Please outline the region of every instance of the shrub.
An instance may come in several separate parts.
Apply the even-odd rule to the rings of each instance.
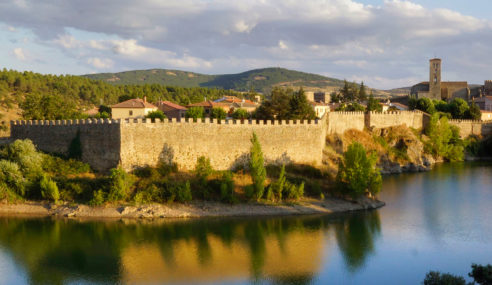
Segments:
[[[19,165],[20,169],[25,176],[32,178],[36,177],[40,175],[42,171],[43,159],[43,155],[37,151],[34,145],[31,140],[25,139],[27,140],[17,140],[12,143],[6,147],[5,151],[3,156],[10,161],[15,162]]]
[[[166,176],[171,173],[174,173],[178,171],[178,165],[175,163],[170,163],[170,164],[163,161],[162,161],[158,163],[157,168],[157,170],[161,176]]]
[[[201,107],[189,107],[185,114],[186,119],[187,118],[193,118],[193,121],[196,122],[198,118],[199,119],[204,117],[204,109]]]
[[[133,177],[125,172],[122,168],[118,167],[118,168],[111,169],[110,176],[110,189],[108,197],[108,201],[117,201],[126,199],[133,185],[134,181]]]
[[[167,117],[163,112],[159,110],[155,110],[148,113],[145,117],[146,118],[151,119],[152,122],[155,122],[155,119],[158,119],[163,120],[167,118]]]
[[[285,165],[282,165],[280,173],[278,179],[273,183],[269,187],[272,192],[272,193],[278,201],[281,201],[282,199],[282,194],[286,180],[285,173]]]
[[[99,190],[93,192],[93,196],[91,200],[89,201],[89,205],[94,206],[99,206],[103,204],[104,204],[105,200],[105,196],[106,196],[103,190],[99,189]]]
[[[380,172],[376,167],[377,158],[375,154],[367,155],[366,151],[362,145],[362,144],[355,142],[350,145],[344,154],[342,160],[339,164],[339,169],[336,178],[337,187],[341,193],[347,194],[355,198],[363,195],[367,192],[374,195],[380,191],[382,184],[382,180]]]
[[[254,132],[251,141],[252,145],[250,151],[250,160],[249,164],[251,175],[253,182],[254,195],[257,200],[261,199],[264,193],[264,185],[266,178],[266,170],[264,164],[264,160],[262,151],[261,146],[255,133]]]
[[[442,274],[439,272],[433,271],[431,271],[427,273],[423,283],[425,285],[466,285],[466,281],[463,277],[459,276],[452,275],[448,273]]]
[[[53,155],[43,154],[44,158],[42,167],[44,171],[52,174],[58,176],[62,176],[78,174],[85,173],[90,173],[91,171],[89,164],[80,161],[75,159],[64,159]]]
[[[58,188],[56,182],[55,182],[45,175],[43,175],[39,183],[40,190],[41,192],[41,196],[45,199],[58,203],[58,201],[60,197]]]
[[[214,109],[213,107],[210,113],[210,118],[215,118],[219,120],[221,120],[226,119],[227,115],[227,114],[224,109],[219,107],[215,107]]]
[[[229,171],[227,171],[223,173],[221,180],[220,189],[221,201],[228,203],[235,203],[236,199],[234,189],[235,185],[234,184],[233,177],[233,173]]]
[[[245,109],[238,108],[240,109],[237,109],[233,112],[232,117],[237,120],[242,120],[247,119],[251,116],[250,115]]]
[[[191,186],[190,185],[189,181],[184,182],[186,183],[178,182],[168,182],[166,185],[167,194],[168,198],[168,202],[172,202],[176,200],[180,202],[187,202],[192,200]]]
[[[197,163],[195,167],[195,174],[199,180],[204,181],[211,175],[214,171],[210,163],[210,159],[203,156],[202,156],[197,159]]]
[[[0,160],[0,185],[5,186],[6,191],[10,192],[13,189],[14,193],[22,197],[24,197],[26,193],[25,192],[26,189],[25,180],[21,172],[18,163],[12,162],[5,160]]]
[[[286,180],[285,187],[285,193],[288,199],[294,200],[298,200],[302,197],[304,196],[304,182],[303,182],[298,186],[294,184],[287,181]]]

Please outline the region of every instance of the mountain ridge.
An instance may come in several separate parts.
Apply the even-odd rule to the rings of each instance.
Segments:
[[[211,75],[173,69],[158,69],[134,70],[111,73],[103,73],[80,75],[91,79],[102,80],[114,85],[135,84],[139,85],[148,84],[158,84],[171,86],[188,87],[204,87],[230,89],[238,91],[250,91],[252,88],[259,92],[268,93],[274,86],[293,87],[298,87],[302,86],[308,89],[314,89],[324,91],[332,91],[342,86],[344,81],[339,79],[328,77],[321,75],[276,67],[263,68],[250,70],[240,73]]]

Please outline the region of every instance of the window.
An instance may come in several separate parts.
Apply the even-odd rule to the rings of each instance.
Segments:
[[[133,116],[133,110],[130,110],[129,113],[130,116]]]

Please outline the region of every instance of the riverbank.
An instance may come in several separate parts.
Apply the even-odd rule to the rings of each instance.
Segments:
[[[27,202],[15,204],[0,203],[0,216],[32,216],[43,217],[47,216],[64,217],[93,218],[169,218],[225,217],[244,216],[273,216],[296,215],[324,214],[380,208],[386,204],[380,201],[367,198],[356,202],[333,198],[329,198],[324,200],[310,199],[304,199],[300,202],[289,204],[278,204],[247,203],[231,205],[217,202],[203,201],[196,201],[184,204],[179,203],[167,204],[151,204],[138,206],[128,205],[113,205],[93,207],[81,204],[65,204],[57,205],[44,202]]]

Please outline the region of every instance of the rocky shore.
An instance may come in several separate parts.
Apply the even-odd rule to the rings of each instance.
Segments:
[[[116,206],[112,205],[95,207],[79,204],[65,204],[57,205],[44,202],[27,202],[16,204],[0,203],[0,216],[36,216],[40,217],[51,216],[59,217],[96,218],[110,218],[114,219],[125,218],[180,218],[213,217],[252,216],[273,216],[294,215],[325,214],[370,209],[375,209],[384,206],[384,202],[367,198],[361,199],[356,202],[332,198],[321,200],[309,199],[293,204],[279,204],[245,203],[232,205],[215,202],[198,201],[185,204],[153,204],[137,206],[129,205]]]

